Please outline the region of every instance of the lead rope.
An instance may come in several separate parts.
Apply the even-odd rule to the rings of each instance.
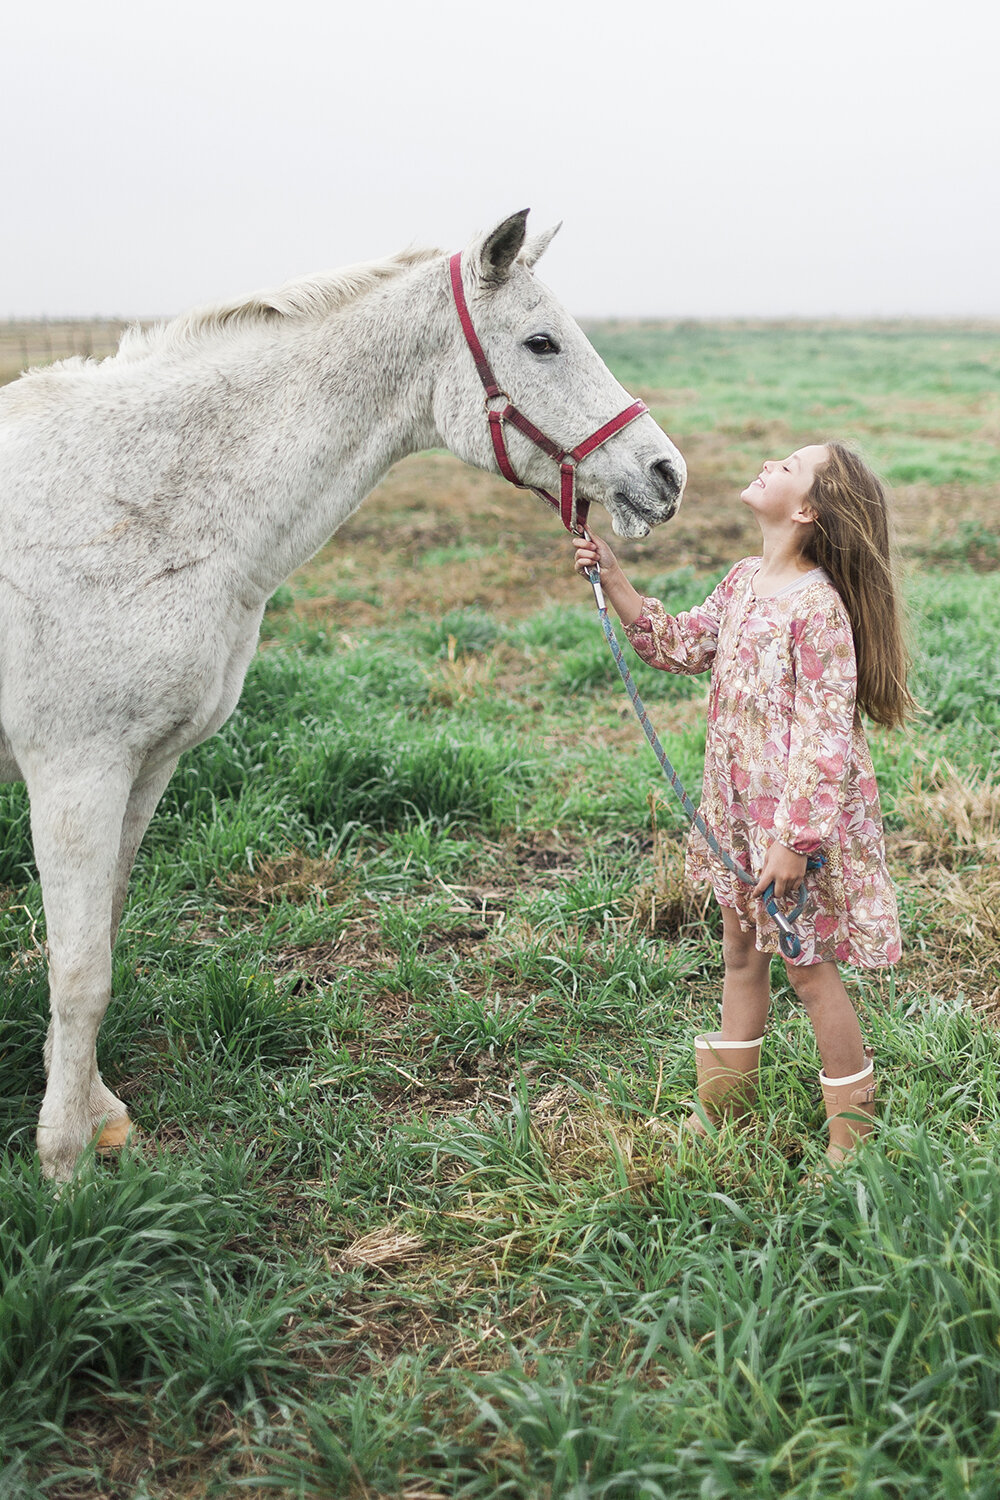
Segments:
[[[596,566],[585,574],[592,586],[602,629],[640,725],[662,769],[691,823],[728,870],[749,886],[755,886],[758,879],[723,849],[685,790],[664,750],[645,708],[624,658],[610,621],[600,581],[600,567]],[[794,928],[795,921],[801,916],[808,899],[807,885],[803,879],[794,906],[787,916],[778,910],[772,881],[760,899],[765,908],[778,927],[780,948],[784,957],[795,961],[801,954],[801,942]],[[819,869],[826,862],[822,853],[808,857],[807,870]]]

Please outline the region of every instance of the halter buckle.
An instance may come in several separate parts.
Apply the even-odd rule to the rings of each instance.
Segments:
[[[503,401],[507,408],[511,406],[511,398],[504,390],[499,390],[485,396],[483,403],[483,408],[486,413],[492,415],[503,415],[499,410],[494,411],[490,404],[491,401]]]

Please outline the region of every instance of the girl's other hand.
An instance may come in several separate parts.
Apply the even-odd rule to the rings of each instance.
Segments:
[[[758,880],[751,893],[754,897],[761,897],[773,881],[775,898],[780,902],[796,897],[805,874],[808,856],[804,854],[800,855],[776,841],[769,848]]]
[[[596,565],[600,567],[603,581],[607,582],[607,575],[613,572],[618,566],[617,558],[608,545],[591,531],[584,536],[571,538],[576,552],[574,563],[575,570],[583,576]]]

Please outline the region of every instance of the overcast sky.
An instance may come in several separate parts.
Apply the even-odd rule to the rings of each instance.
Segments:
[[[1,37],[5,129],[0,167],[0,316],[156,316],[420,243],[454,249],[514,210],[530,205],[535,228],[564,223],[539,272],[577,316],[1000,315],[1000,4],[995,0],[627,0],[374,0],[36,0],[5,6]]]

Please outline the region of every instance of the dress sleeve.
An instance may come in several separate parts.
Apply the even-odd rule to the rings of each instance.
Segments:
[[[799,854],[811,854],[832,836],[844,806],[851,763],[856,707],[857,669],[852,629],[844,605],[838,599],[810,610],[803,618],[794,619],[790,628],[795,682],[786,785],[774,813],[774,839]]]
[[[672,617],[658,600],[643,597],[641,614],[632,624],[624,627],[626,636],[639,656],[652,667],[680,674],[695,675],[709,670],[715,657],[721,619],[732,592],[733,583],[743,564],[738,564],[722,581],[702,605]]]

